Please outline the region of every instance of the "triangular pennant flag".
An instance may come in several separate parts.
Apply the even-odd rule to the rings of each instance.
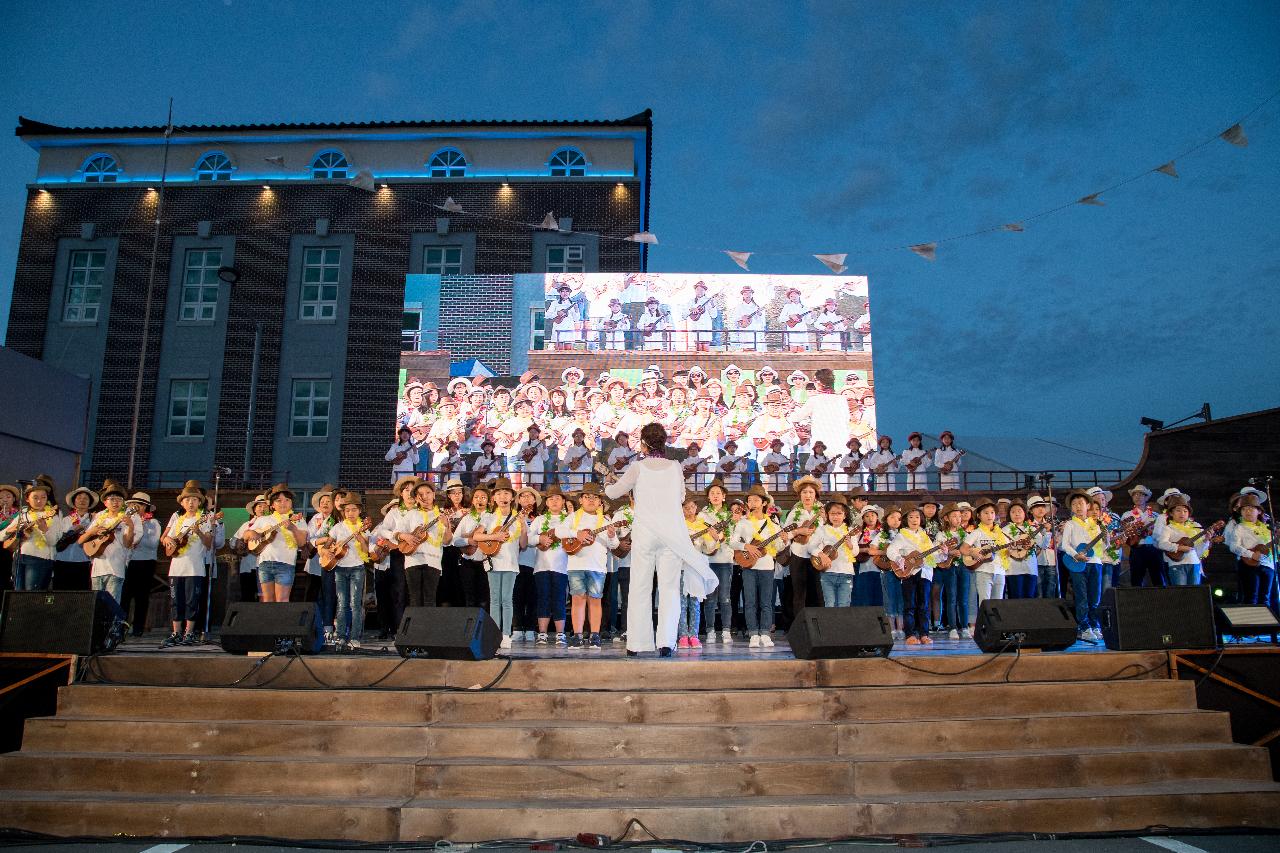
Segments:
[[[361,170],[354,178],[349,179],[349,184],[354,187],[369,192],[374,192],[376,188],[375,183],[370,171],[366,170]]]
[[[1022,232],[1026,229],[1020,223],[1009,223],[1001,226],[1002,230],[1013,232]]]
[[[441,206],[446,211],[453,213],[462,213],[463,209],[461,205],[456,202],[452,197],[448,197]]]
[[[654,245],[658,244],[657,236],[649,232],[638,232],[624,239],[632,242],[652,244]]]
[[[548,230],[557,231],[559,230],[559,224],[553,212],[548,212],[540,224],[540,228]]]
[[[276,155],[274,156],[268,156],[263,158],[265,162],[271,163],[283,168],[285,165],[285,157],[281,155]]]
[[[1248,145],[1248,140],[1241,126],[1238,122],[1220,134],[1220,138],[1229,143],[1238,146],[1243,147]]]
[[[1099,193],[1093,193],[1080,198],[1077,203],[1086,205],[1101,206],[1105,206],[1104,202],[1099,199]]]
[[[1165,174],[1178,179],[1179,176],[1176,170],[1174,161],[1170,161],[1158,167],[1154,171]]]
[[[725,254],[729,256],[735,263],[745,271],[749,271],[747,263],[753,252],[746,252],[725,250]]]
[[[826,266],[834,273],[839,274],[844,272],[847,268],[844,262],[848,254],[840,253],[837,254],[814,254],[813,257],[818,260]]]
[[[931,262],[936,260],[936,253],[937,243],[925,243],[909,246],[910,250],[926,260]]]

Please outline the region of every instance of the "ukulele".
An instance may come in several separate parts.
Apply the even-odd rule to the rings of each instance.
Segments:
[[[415,441],[411,438],[408,448],[398,452],[392,459],[393,466],[397,466],[405,460],[411,451],[421,446],[422,442],[420,441]]]
[[[767,539],[762,541],[755,539],[751,542],[747,543],[747,547],[743,549],[735,549],[733,553],[733,562],[744,569],[750,569],[764,556],[766,547],[780,536],[796,529],[799,525],[791,524],[782,528]]]
[[[426,525],[420,525],[410,533],[404,535],[408,538],[400,540],[396,547],[402,555],[409,556],[416,552],[424,541],[431,530],[435,527],[443,516],[439,514]]]
[[[220,510],[215,513],[206,513],[205,517],[196,523],[189,526],[178,537],[172,537],[172,543],[165,546],[165,555],[171,558],[180,552],[186,545],[193,533],[202,534],[209,531],[205,530],[207,525],[211,530],[212,524],[222,520],[223,514]]]
[[[787,319],[786,324],[788,328],[794,328],[800,324],[808,316],[819,309],[811,309],[793,317]]]
[[[874,467],[873,471],[875,474],[882,475],[887,473],[889,466],[900,460],[900,456],[895,455],[885,462]]]
[[[693,321],[699,320],[705,312],[708,305],[711,301],[710,299],[705,299],[700,302],[695,303],[694,307],[689,311],[688,318]]]
[[[953,548],[959,543],[954,540],[948,540],[932,547],[922,552],[917,550],[908,553],[894,563],[891,570],[898,578],[905,579],[919,572],[922,568],[927,557],[941,550]]]
[[[820,572],[828,570],[834,563],[839,553],[839,549],[847,544],[863,530],[860,523],[852,526],[840,540],[823,548],[811,557],[814,569]]]
[[[905,463],[908,471],[914,473],[924,462],[927,456],[923,454],[918,456],[910,461]]]
[[[463,549],[463,554],[469,556],[475,553],[477,549],[487,558],[494,557],[505,543],[505,539],[501,541],[487,541],[470,545]],[[513,522],[519,517],[519,513],[511,511],[505,521],[493,530],[487,532],[491,534],[505,533]]]
[[[585,542],[580,536],[575,536],[567,539],[561,540],[561,544],[566,554],[571,555],[577,554],[584,548],[594,543],[596,536],[601,533],[611,528],[618,526],[620,522],[609,522],[602,526],[591,530],[581,531],[578,533],[587,532],[587,539]]]
[[[734,523],[731,518],[711,525],[705,525],[698,530],[689,532],[690,537],[701,552],[710,556],[720,549],[721,541],[712,539],[710,545],[702,544],[696,544],[711,532],[717,532],[724,534]]]
[[[760,313],[761,307],[756,305],[753,311],[739,319],[738,323],[739,329],[747,329],[751,324],[755,316]]]
[[[1225,526],[1225,521],[1219,520],[1207,528],[1203,528],[1193,536],[1185,536],[1176,541],[1174,550],[1167,552],[1175,559],[1180,559],[1195,546],[1198,540],[1207,536],[1216,540],[1218,535]]]
[[[808,530],[812,523],[813,529],[808,532],[798,532],[792,538],[792,544],[804,545],[808,543],[811,537],[817,530],[818,521],[816,514],[800,524],[799,530]]]
[[[248,551],[255,555],[260,555],[265,547],[273,540],[285,524],[298,524],[302,519],[301,514],[295,513],[261,531],[251,529],[246,532],[246,537],[253,536],[254,542],[246,542]]]
[[[108,528],[101,529],[81,545],[85,553],[91,560],[103,553],[110,544],[115,541],[115,531],[119,525],[137,513],[136,507],[130,505],[125,510],[123,515]]]
[[[1244,554],[1240,556],[1241,562],[1246,565],[1252,567],[1260,566],[1262,558],[1271,550],[1271,542],[1265,543],[1259,543],[1246,550]]]
[[[373,527],[370,519],[365,519],[362,524],[343,539],[339,541],[331,539],[318,547],[319,563],[322,570],[329,571],[334,569],[339,561],[345,557],[348,552],[350,544],[356,536],[368,531]]]
[[[951,460],[942,465],[939,470],[941,474],[950,474],[958,460],[968,452],[962,449],[958,451],[958,455]]]

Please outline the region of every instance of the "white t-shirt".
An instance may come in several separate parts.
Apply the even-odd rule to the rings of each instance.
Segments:
[[[617,546],[617,538],[612,531],[598,533],[593,543],[568,556],[567,568],[571,571],[591,571],[605,573],[607,569],[609,550]],[[601,509],[598,513],[590,514],[580,509],[559,524],[555,529],[556,535],[562,540],[574,538],[579,531],[596,529],[612,521]]]
[[[259,562],[280,562],[292,567],[297,562],[298,542],[291,546],[286,542],[286,534],[290,532],[283,528],[278,530],[272,541],[265,546],[258,555]],[[264,532],[277,526],[280,520],[273,511],[252,521],[252,529],[259,532]]]
[[[212,525],[205,525],[200,529],[192,532],[188,537],[182,551],[170,558],[169,577],[204,577],[206,573],[205,557],[206,549],[199,533],[212,535]],[[202,512],[197,516],[193,517],[178,513],[172,515],[165,529],[165,536],[176,540],[190,527],[200,525],[207,517],[207,513]]]
[[[92,559],[91,577],[110,575],[123,578],[130,558],[131,549],[126,547],[124,542],[126,525],[131,528],[134,541],[141,535],[140,523],[136,516],[123,517],[124,510],[122,510],[115,531],[114,538],[99,555]],[[109,512],[103,510],[94,515],[94,524],[101,529],[109,527],[114,519]]]

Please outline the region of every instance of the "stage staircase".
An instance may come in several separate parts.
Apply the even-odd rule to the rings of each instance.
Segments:
[[[928,833],[1089,832],[1168,827],[1280,826],[1280,787],[1273,782],[1266,750],[1231,743],[1228,715],[1196,709],[1193,683],[1169,679],[1163,653],[924,657],[810,662],[785,660],[526,660],[468,663],[412,660],[341,657],[269,661],[239,685],[253,660],[225,655],[118,655],[93,662],[90,682],[62,688],[57,715],[28,721],[21,751],[0,756],[0,821],[10,827],[62,836],[241,837],[389,842],[571,836],[582,831],[617,836],[633,817],[661,838],[714,842]]]

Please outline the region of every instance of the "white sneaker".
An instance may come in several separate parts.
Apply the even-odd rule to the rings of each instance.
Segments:
[[[761,635],[753,634],[750,639],[749,644],[749,648],[760,648],[762,644],[762,640]]]
[[[512,646],[512,637],[510,636],[504,635],[502,639],[500,644],[500,648],[505,649],[510,649]]]
[[[964,639],[973,639],[973,634],[971,630],[966,628],[961,631],[961,637]]]
[[[1101,634],[1100,630],[1092,628],[1088,632],[1088,638],[1095,642],[1102,642],[1103,638]]]
[[[350,649],[359,649],[363,646],[360,641],[353,639],[349,640],[347,644]]]
[[[959,640],[960,636],[959,632],[955,628],[949,631],[948,636],[950,640]]]
[[[335,630],[326,630],[324,637],[324,645],[329,646],[335,646],[337,642],[337,635]]]
[[[764,634],[759,637],[761,646],[763,647],[770,648],[775,646],[774,642],[768,634]]]
[[[721,633],[721,642],[725,644],[731,644],[733,641],[731,630],[727,629],[723,629]]]
[[[897,640],[901,640],[905,639],[905,634],[903,630],[892,630],[891,635],[892,639]]]

